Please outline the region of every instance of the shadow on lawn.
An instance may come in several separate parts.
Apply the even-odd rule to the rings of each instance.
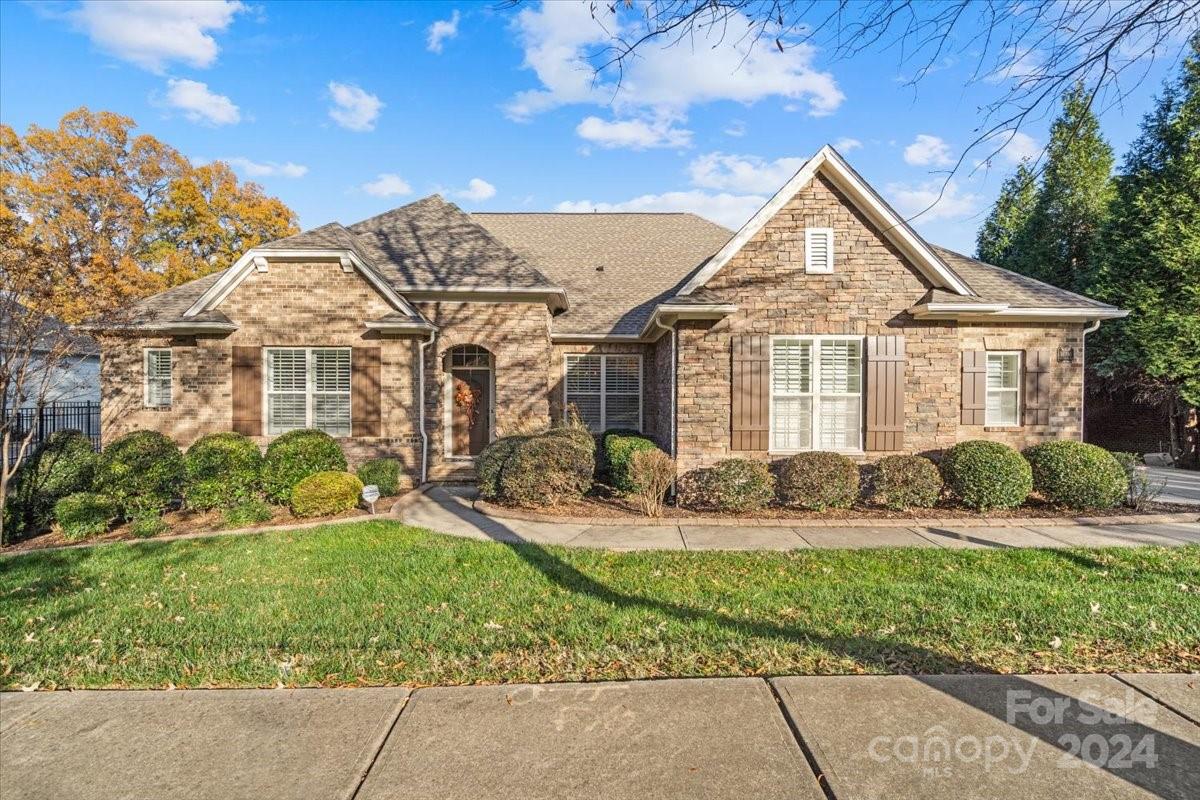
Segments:
[[[797,626],[786,626],[767,621],[738,619],[729,615],[616,590],[588,576],[541,545],[527,541],[504,524],[451,500],[438,504],[473,527],[483,530],[492,540],[509,547],[514,554],[560,587],[623,608],[649,609],[685,622],[705,622],[752,636],[819,645],[834,654],[850,657],[862,665],[893,673],[939,674],[992,673],[994,683],[984,692],[975,682],[915,678],[929,687],[985,713],[1062,752],[1074,754],[1060,738],[1065,731],[1088,731],[1088,719],[1111,711],[1042,686],[1019,675],[999,675],[983,665],[903,641],[866,636],[828,636]],[[1186,765],[1200,764],[1200,747],[1149,726],[1136,719],[1122,717],[1102,730],[1106,737],[1122,734],[1135,743],[1150,735],[1159,762],[1170,769],[1114,767],[1099,765],[1105,772],[1161,797],[1182,799],[1200,796],[1200,771],[1187,771]],[[1062,724],[1037,724],[1031,714],[1009,715],[1008,703],[1011,692],[1030,692],[1029,696],[1065,709]],[[1086,556],[1063,552],[1086,569],[1102,566]]]

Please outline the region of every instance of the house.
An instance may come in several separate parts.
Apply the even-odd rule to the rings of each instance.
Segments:
[[[965,439],[990,438],[1018,446],[1080,435],[1085,334],[1123,311],[926,243],[831,147],[824,147],[736,234],[689,213],[467,213],[436,195],[348,226],[332,223],[248,251],[230,268],[141,301],[122,328],[102,335],[102,415],[105,441],[131,429],[156,428],[185,445],[207,432],[233,429],[265,442],[286,431],[311,425],[340,438],[351,462],[383,455],[401,458],[412,481],[450,475],[498,435],[561,417],[572,404],[592,429],[639,428],[677,457],[681,472],[731,456],[769,459],[808,449],[839,450],[867,460],[890,453],[937,451]]]
[[[41,405],[90,403],[98,404],[100,397],[100,350],[95,338],[72,329],[61,320],[54,316],[36,317],[36,327],[27,327],[24,323],[30,319],[19,303],[6,299],[0,301],[0,328],[5,332],[0,337],[0,363],[7,362],[7,370],[14,385],[5,386],[4,396],[0,398],[0,409],[32,408]]]

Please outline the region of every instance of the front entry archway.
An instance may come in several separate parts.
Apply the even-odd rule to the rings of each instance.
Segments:
[[[444,357],[444,368],[447,374],[446,386],[445,455],[451,458],[472,458],[480,454],[492,438],[494,409],[494,358],[488,350],[478,345],[458,345],[447,351]]]

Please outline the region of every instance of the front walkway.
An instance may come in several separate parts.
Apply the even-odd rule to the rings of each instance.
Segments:
[[[552,523],[493,518],[473,509],[474,490],[455,487],[434,487],[399,512],[403,522],[453,535],[482,540],[551,544],[619,550],[788,550],[816,548],[937,547],[959,549],[1029,547],[1046,548],[1200,544],[1200,525],[1195,522],[1145,524],[976,527],[972,526],[906,527],[790,527],[698,525],[633,525],[625,526]]]
[[[1179,469],[1167,467],[1148,467],[1150,478],[1154,483],[1163,485],[1163,492],[1157,499],[1163,502],[1195,504],[1200,506],[1200,471]]]
[[[1200,675],[1111,675],[1023,676],[980,675],[739,678],[409,689],[399,688],[266,690],[92,691],[0,694],[0,793],[6,800],[187,797],[196,800],[385,800],[605,798],[609,800],[745,800],[867,800],[932,797],[997,799],[1200,798]]]

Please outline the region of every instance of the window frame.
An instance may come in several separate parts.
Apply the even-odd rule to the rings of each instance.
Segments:
[[[569,364],[571,359],[600,358],[600,411],[601,429],[597,433],[602,433],[610,429],[607,423],[607,360],[610,356],[618,358],[634,358],[637,363],[638,389],[638,418],[637,431],[644,432],[645,389],[644,370],[644,353],[565,353],[563,358],[562,373],[563,398],[562,413],[563,422],[567,421],[570,404],[568,385]]]
[[[805,273],[810,274],[833,274],[835,270],[835,235],[833,227],[807,227],[805,231]],[[827,237],[828,247],[828,256],[826,268],[815,268],[812,259],[812,240],[815,234],[822,234]]]
[[[145,347],[143,351],[143,404],[145,408],[156,409],[170,409],[173,405],[173,384],[174,362],[172,347]],[[150,391],[152,377],[150,367],[151,354],[163,354],[167,355],[166,402],[152,402]],[[160,376],[152,380],[159,381],[165,380]]]
[[[855,335],[833,335],[786,334],[770,336],[768,385],[768,455],[786,455],[826,450],[820,446],[821,397],[856,397],[859,401],[857,446],[853,448],[837,448],[829,451],[852,455],[864,454],[865,440],[866,368],[865,347],[865,336]],[[810,447],[806,449],[784,449],[775,447],[775,393],[774,389],[775,343],[779,340],[811,341],[812,362],[810,369],[810,391],[807,393],[780,395],[784,397],[812,397],[810,417]],[[821,344],[826,341],[854,341],[859,343],[859,391],[855,393],[824,393],[820,391],[821,363]]]
[[[986,350],[985,355],[984,386],[984,427],[1007,428],[1021,427],[1023,395],[1022,378],[1024,353],[1020,350]],[[1015,388],[992,388],[989,384],[989,372],[992,356],[1005,357],[1015,357],[1016,361],[1015,376]],[[994,393],[1012,393],[1016,396],[1015,413],[1015,419],[1011,422],[1002,421],[991,418],[989,411],[989,398]]]
[[[351,438],[353,434],[353,369],[353,348],[349,346],[263,346],[262,351],[262,413],[264,434],[269,437],[277,437],[293,430],[314,428],[314,402],[317,395],[344,395],[347,399],[349,414],[345,433],[332,433],[324,431],[334,438]],[[272,394],[281,395],[294,395],[300,393],[295,391],[272,391],[271,386],[271,353],[278,351],[303,351],[305,355],[305,423],[303,428],[290,428],[286,430],[273,431],[269,409],[269,399]],[[341,351],[347,353],[348,389],[344,392],[316,391],[315,353],[319,351]]]

